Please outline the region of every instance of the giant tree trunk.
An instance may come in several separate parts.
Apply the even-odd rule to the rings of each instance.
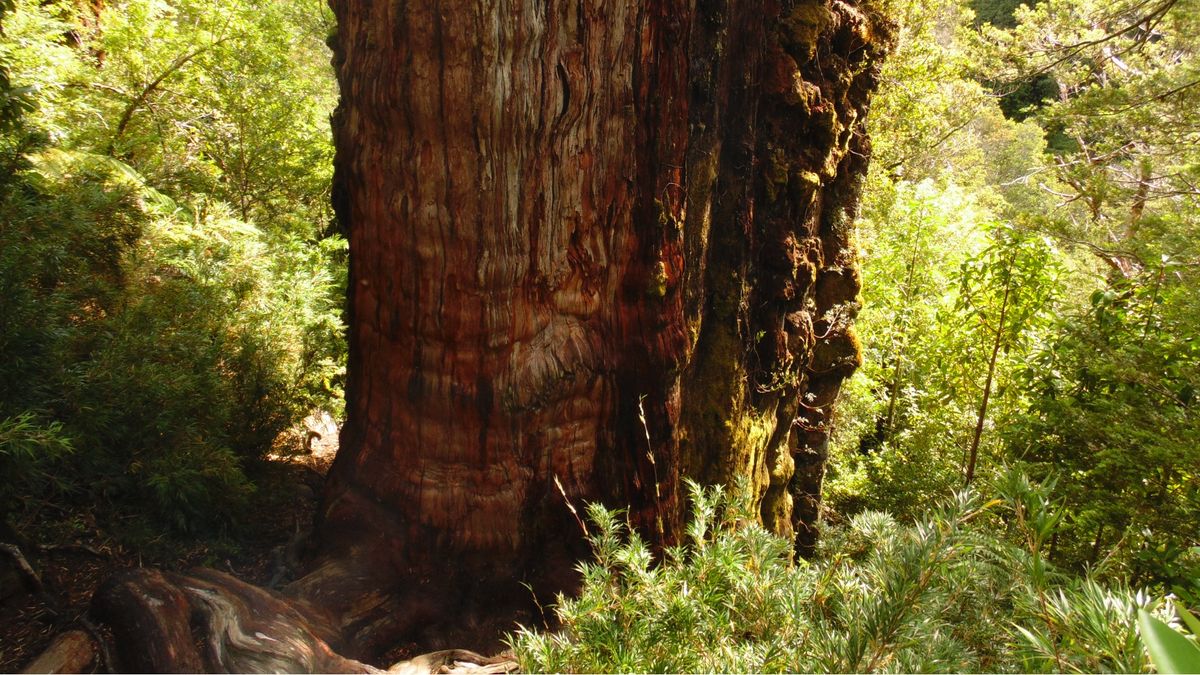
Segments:
[[[633,524],[660,543],[674,540],[683,516],[682,477],[715,484],[745,477],[766,526],[811,547],[833,400],[861,357],[851,326],[859,285],[851,231],[870,146],[862,123],[888,41],[887,24],[867,6],[841,0],[504,2],[331,0],[340,25],[333,49],[343,98],[336,118],[335,208],[350,237],[350,367],[347,421],[319,515],[313,572],[287,589],[298,619],[349,655],[369,655],[440,621],[471,624],[475,610],[501,611],[527,599],[526,581],[540,594],[570,587],[575,561],[587,552],[567,504],[598,500],[627,509]]]

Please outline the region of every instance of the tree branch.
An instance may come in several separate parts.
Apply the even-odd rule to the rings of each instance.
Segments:
[[[165,80],[196,57],[214,48],[228,39],[228,37],[223,37],[209,44],[186,53],[179,56],[157,77],[143,88],[141,92],[132,98],[124,110],[113,136],[106,149],[105,153],[112,156],[117,143],[124,134],[134,114],[160,86]]]

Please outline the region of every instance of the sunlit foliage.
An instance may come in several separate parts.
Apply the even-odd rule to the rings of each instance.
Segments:
[[[881,507],[903,518],[919,518],[930,495],[946,495],[964,482],[978,434],[978,472],[1017,462],[1044,480],[1055,479],[1065,516],[1049,555],[1072,569],[1100,565],[1104,574],[1193,595],[1198,561],[1190,549],[1200,538],[1196,517],[1200,480],[1196,410],[1200,294],[1196,166],[1200,166],[1196,6],[1184,0],[1157,3],[1050,0],[1018,8],[1013,2],[894,3],[904,39],[888,67],[871,129],[878,140],[859,233],[864,263],[863,311],[860,321],[866,364],[841,400],[829,494],[830,518]],[[1020,293],[1020,320],[997,327],[1006,292]],[[1033,247],[1019,258],[1002,252],[1017,242]]]
[[[1088,578],[1063,573],[1046,560],[1045,549],[1061,517],[1052,498],[1052,486],[1038,486],[1016,474],[1004,474],[990,502],[966,491],[950,497],[913,525],[902,525],[888,514],[868,511],[826,532],[816,559],[792,562],[789,544],[757,527],[743,504],[693,487],[693,514],[686,544],[669,550],[657,565],[646,544],[622,526],[619,514],[592,507],[594,560],[580,567],[585,586],[577,599],[560,598],[554,610],[563,626],[553,633],[524,629],[510,639],[524,672],[1142,672],[1150,665],[1133,624],[1137,612],[1144,607],[1167,619],[1174,615],[1170,604],[1118,586],[1107,588]]]

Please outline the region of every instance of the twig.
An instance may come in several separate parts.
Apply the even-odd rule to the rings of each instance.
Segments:
[[[1055,67],[1073,58],[1088,48],[1105,44],[1139,28],[1146,24],[1151,31],[1165,15],[1177,4],[1178,0],[1165,0],[1161,4],[1125,27],[1107,34],[1099,38],[1081,41],[1070,45],[1064,45],[1059,48],[1066,54],[1028,75],[1029,79],[1049,72]],[[1138,6],[1143,6],[1149,3],[1141,2]]]
[[[1117,115],[1155,102],[1162,101],[1191,87],[1200,85],[1200,78],[1186,83],[1172,89],[1111,110],[1088,113],[1075,113],[1074,116],[1081,117],[1099,117]]]
[[[26,558],[18,546],[8,543],[0,543],[0,549],[12,559],[29,587],[29,589],[41,598],[46,597],[44,585],[40,577]],[[53,613],[58,614],[57,610],[53,607],[51,603],[47,603]]]
[[[73,552],[86,553],[96,557],[105,558],[109,558],[113,557],[113,553],[103,551],[89,545],[77,544],[39,544],[35,546],[38,551],[42,553],[59,552]]]
[[[639,418],[644,431],[647,448],[647,457],[652,467],[654,480],[656,507],[656,512],[655,516],[659,543],[665,546],[665,535],[662,517],[662,508],[660,486],[653,446],[643,404],[645,396],[640,396],[638,402]]]
[[[554,481],[557,488],[562,496],[567,507],[581,528],[582,531],[585,536],[590,538],[590,533],[589,533],[585,523],[580,517],[576,509],[571,502],[564,489],[557,475],[554,475]]]

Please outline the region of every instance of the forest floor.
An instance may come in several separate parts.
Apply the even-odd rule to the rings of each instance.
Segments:
[[[107,577],[122,569],[141,566],[178,570],[204,565],[232,573],[242,580],[265,586],[279,575],[282,549],[312,522],[322,481],[337,449],[337,428],[326,414],[306,419],[306,427],[322,435],[311,444],[311,454],[272,458],[254,471],[253,479],[258,487],[253,502],[237,524],[236,536],[182,543],[163,541],[161,546],[132,548],[120,545],[93,514],[71,512],[52,507],[37,523],[36,531],[24,530],[25,539],[35,540],[20,550],[41,579],[44,593],[19,593],[0,600],[0,672],[19,672],[49,645],[52,639],[62,631],[81,628],[80,619],[86,616],[93,592]],[[12,561],[0,559],[5,567]],[[57,532],[74,533],[65,537]]]

